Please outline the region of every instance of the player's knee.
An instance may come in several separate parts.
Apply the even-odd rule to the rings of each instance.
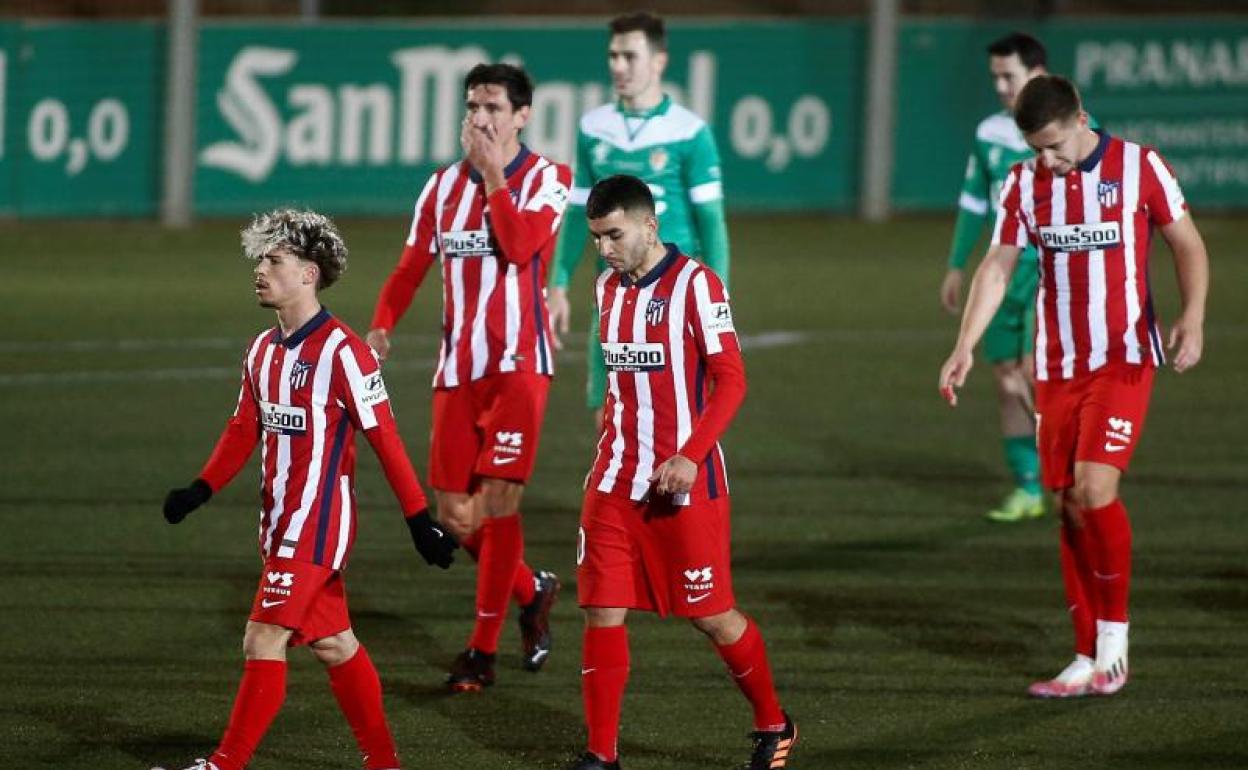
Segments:
[[[738,610],[733,609],[713,616],[691,619],[691,624],[697,629],[709,637],[716,644],[722,646],[734,643],[739,640],[746,630],[747,622],[744,616]]]
[[[1095,476],[1087,476],[1077,479],[1074,491],[1075,500],[1081,510],[1086,510],[1100,508],[1112,502],[1117,496],[1117,484],[1115,480],[1108,479]]]
[[[510,482],[492,479],[483,484],[480,493],[483,512],[486,517],[495,518],[510,515],[517,510],[522,489],[521,485]]]
[[[243,646],[243,653],[246,660],[284,660],[286,644],[291,634],[289,630],[281,627],[263,623],[249,622],[244,633]]]
[[[310,646],[313,653],[321,663],[327,667],[334,667],[347,662],[356,654],[359,648],[359,643],[352,631],[348,629],[342,633],[316,640]]]
[[[585,612],[586,625],[591,628],[602,628],[619,626],[625,623],[627,616],[627,610],[623,608],[586,607]]]
[[[459,541],[471,535],[475,528],[472,498],[466,495],[456,495],[438,494],[438,521]]]

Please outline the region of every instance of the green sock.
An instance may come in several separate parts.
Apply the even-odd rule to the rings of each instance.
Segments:
[[[1040,495],[1041,491],[1038,454],[1034,436],[1012,436],[1003,438],[1003,447],[1006,460],[1014,479],[1016,486],[1032,494]]]

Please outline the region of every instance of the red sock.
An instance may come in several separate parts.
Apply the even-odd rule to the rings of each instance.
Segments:
[[[271,660],[247,660],[244,666],[244,671],[225,733],[210,761],[222,770],[241,770],[246,766],[282,705],[285,697],[287,665],[285,661]]]
[[[477,580],[476,622],[468,646],[488,654],[496,652],[516,573],[523,549],[523,537],[518,513],[507,516],[487,519],[481,529],[483,534]]]
[[[1060,531],[1061,566],[1068,608],[1074,628],[1076,653],[1096,657],[1096,613],[1094,587],[1092,583],[1091,548],[1086,526],[1077,528],[1063,524]]]
[[[1117,498],[1107,506],[1083,511],[1085,527],[1089,529],[1091,537],[1094,573],[1098,595],[1097,619],[1118,622],[1128,622],[1127,610],[1131,567],[1131,530],[1126,508]]]
[[[522,559],[517,569],[512,588],[512,597],[518,605],[523,606],[533,602],[536,590],[534,571]],[[475,531],[461,542],[461,546],[475,562],[479,561],[484,527]]]
[[[339,705],[351,728],[364,759],[365,769],[370,770],[383,770],[399,767],[394,741],[387,723],[382,702],[382,691],[379,676],[365,648],[361,645],[355,655],[346,662],[328,669],[330,685]]]
[[[774,687],[772,674],[763,639],[757,626],[752,619],[746,617],[747,627],[742,637],[732,644],[721,646],[716,644],[716,650],[726,664],[735,682],[754,709],[754,725],[756,730],[774,730],[783,729],[786,719],[780,707]]]
[[[584,634],[582,677],[583,704],[588,733],[588,750],[609,763],[617,758],[619,725],[623,696],[629,673],[629,649],[627,628],[622,625],[609,627],[586,627]]]

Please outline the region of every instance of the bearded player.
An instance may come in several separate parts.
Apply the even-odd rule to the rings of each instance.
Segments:
[[[763,640],[756,623],[736,608],[730,565],[730,511],[726,469],[718,441],[745,397],[746,380],[726,290],[714,272],[659,239],[655,202],[645,181],[621,174],[596,183],[585,205],[590,231],[608,268],[597,280],[596,291],[601,348],[608,373],[606,409],[597,454],[586,483],[577,554],[578,600],[585,612],[582,688],[589,748],[571,770],[618,770],[617,735],[630,658],[626,621],[630,609],[682,616],[709,638],[753,710],[753,746],[747,769],[784,768],[798,734],[795,725],[779,705]]]
[[[1168,336],[1175,372],[1185,372],[1201,360],[1208,277],[1207,252],[1173,173],[1157,151],[1091,128],[1074,84],[1058,76],[1040,76],[1027,83],[1016,101],[1015,120],[1036,157],[1013,167],[1004,184],[990,248],[973,278],[958,340],[939,377],[942,392],[952,405],[971,368],[973,349],[1001,303],[1022,252],[1029,244],[1038,248],[1040,277],[1036,306],[1035,370],[1039,449],[1044,486],[1054,491],[1061,516],[1061,563],[1067,601],[1075,632],[1075,659],[1052,680],[1034,683],[1028,692],[1037,698],[1116,694],[1128,681],[1128,596],[1131,571],[1131,527],[1118,488],[1143,431],[1155,371],[1164,364],[1163,344],[1149,288],[1148,255],[1153,229],[1158,230],[1172,252],[1183,307]]]

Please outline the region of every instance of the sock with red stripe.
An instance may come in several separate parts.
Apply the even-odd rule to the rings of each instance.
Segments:
[[[1091,533],[1093,564],[1098,600],[1097,619],[1115,622],[1127,622],[1127,612],[1131,567],[1131,530],[1126,508],[1120,500],[1116,500],[1100,508],[1085,510],[1083,515],[1085,526]]]
[[[468,646],[488,654],[496,653],[501,630],[523,549],[523,538],[519,514],[486,519],[481,529],[483,535],[477,579],[476,621]]]
[[[582,689],[584,710],[588,733],[588,750],[609,763],[617,758],[619,725],[623,697],[629,674],[629,646],[626,626],[621,625],[608,627],[586,627],[584,634],[582,673]]]
[[[727,665],[734,680],[753,708],[755,729],[761,731],[778,731],[785,727],[786,719],[782,711],[775,691],[771,669],[762,636],[755,622],[746,616],[747,626],[741,638],[732,644],[716,646],[717,652]]]
[[[365,648],[361,645],[354,656],[344,663],[328,668],[328,674],[331,688],[338,703],[351,728],[363,757],[366,770],[383,770],[399,767],[395,744],[384,713],[381,683],[374,665]]]
[[[1086,526],[1077,528],[1063,524],[1060,531],[1061,567],[1068,608],[1074,628],[1076,653],[1094,658],[1096,649],[1096,619],[1095,588],[1092,575],[1090,537]]]
[[[246,766],[284,702],[286,687],[287,663],[279,660],[247,660],[244,666],[244,671],[224,736],[209,760],[221,770],[242,770]]]
[[[517,568],[512,587],[512,597],[517,604],[521,606],[527,605],[533,601],[536,591],[536,587],[534,571],[522,558]],[[460,545],[475,562],[479,562],[483,536],[484,527],[478,529],[462,541]]]

